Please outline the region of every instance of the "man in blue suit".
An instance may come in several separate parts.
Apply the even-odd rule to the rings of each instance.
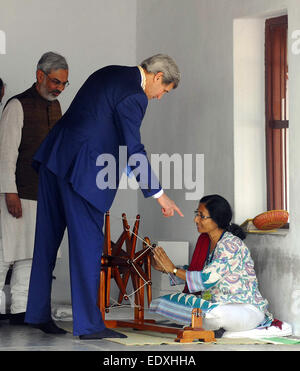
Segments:
[[[97,297],[103,240],[103,227],[104,213],[109,210],[116,194],[122,170],[116,173],[115,186],[99,189],[99,182],[96,182],[97,176],[104,167],[97,160],[103,154],[113,157],[119,166],[118,158],[120,146],[125,146],[128,156],[144,158],[146,165],[137,179],[144,196],[156,198],[162,209],[163,216],[172,216],[176,212],[183,217],[179,208],[164,192],[158,182],[152,182],[155,177],[140,139],[140,128],[149,100],[155,98],[160,99],[164,94],[177,87],[180,79],[180,73],[173,59],[166,55],[159,54],[145,60],[138,67],[109,66],[98,70],[89,77],[78,92],[69,108],[44,141],[35,155],[33,165],[39,173],[39,188],[35,244],[28,299],[25,321],[47,333],[65,333],[51,320],[51,293],[52,273],[55,266],[57,251],[60,245],[66,226],[68,231],[73,321],[73,333],[83,339],[95,339],[124,336],[115,331],[105,328],[97,303]],[[136,167],[132,166],[133,174]]]

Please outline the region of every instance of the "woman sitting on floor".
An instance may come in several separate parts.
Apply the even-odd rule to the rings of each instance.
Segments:
[[[170,274],[171,281],[177,281],[177,284],[186,282],[184,292],[162,296],[152,301],[150,311],[160,314],[178,323],[190,326],[191,320],[191,313],[194,308],[199,308],[206,314],[203,323],[203,327],[208,330],[242,331],[254,329],[261,325],[262,327],[270,326],[273,320],[272,315],[267,311],[268,304],[267,300],[263,298],[258,288],[258,283],[254,268],[254,264],[247,247],[243,241],[245,234],[239,226],[231,224],[232,212],[230,205],[224,198],[218,195],[210,195],[202,198],[196,211],[194,220],[200,233],[190,266],[183,269],[175,266],[161,247],[156,247],[154,251],[153,267],[158,270]]]

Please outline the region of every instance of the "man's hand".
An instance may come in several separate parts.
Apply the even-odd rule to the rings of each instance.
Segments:
[[[164,192],[163,195],[161,197],[157,198],[157,200],[161,207],[162,213],[165,217],[169,217],[173,216],[175,211],[181,216],[183,217],[184,216],[181,211],[177,206],[174,201],[169,198]]]
[[[6,203],[8,211],[13,217],[18,218],[22,217],[22,210],[21,201],[17,193],[6,193],[5,196]]]

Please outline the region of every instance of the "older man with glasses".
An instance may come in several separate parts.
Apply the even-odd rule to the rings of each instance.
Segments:
[[[10,324],[24,324],[24,320],[27,302],[28,291],[34,244],[38,181],[38,175],[31,166],[32,158],[38,147],[62,115],[60,104],[57,99],[60,94],[68,85],[68,65],[64,57],[52,52],[47,52],[39,60],[36,72],[36,81],[29,89],[9,99],[4,108],[0,123],[0,224],[2,239],[0,243],[0,291],[3,288],[8,270],[12,265],[12,274],[10,283],[11,295]]]

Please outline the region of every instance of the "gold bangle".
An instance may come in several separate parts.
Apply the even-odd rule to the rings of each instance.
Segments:
[[[176,267],[173,269],[173,274],[176,275],[178,270]]]

